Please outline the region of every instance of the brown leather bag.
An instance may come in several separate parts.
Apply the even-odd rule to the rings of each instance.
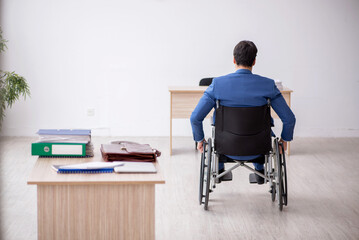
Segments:
[[[135,142],[123,141],[115,141],[110,144],[102,144],[100,149],[102,156],[105,161],[132,161],[151,162],[155,162],[157,158],[161,155],[161,152],[155,149],[152,149],[149,144],[140,144]]]

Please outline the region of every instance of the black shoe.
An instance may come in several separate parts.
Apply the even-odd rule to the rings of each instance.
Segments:
[[[255,173],[255,179],[256,177],[257,184],[260,184],[258,185],[264,184],[265,179],[262,177],[256,174]],[[264,169],[262,170],[256,170],[259,172],[263,174],[264,174]]]
[[[233,175],[232,177],[232,173],[231,171],[229,172],[223,176],[219,178],[219,182],[224,181],[232,181]],[[218,174],[220,174],[224,172],[225,170],[226,169],[222,169],[218,171]]]

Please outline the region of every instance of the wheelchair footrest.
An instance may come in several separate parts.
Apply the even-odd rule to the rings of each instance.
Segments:
[[[250,184],[257,184],[257,182],[256,178],[255,173],[251,173],[250,175],[249,173],[249,180]]]

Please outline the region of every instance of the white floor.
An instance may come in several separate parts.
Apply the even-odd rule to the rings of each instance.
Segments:
[[[210,196],[209,211],[204,211],[198,202],[198,188],[200,156],[194,149],[194,144],[190,137],[175,137],[173,144],[173,156],[169,157],[169,139],[165,137],[127,138],[115,138],[93,137],[94,145],[98,149],[101,144],[116,139],[136,141],[149,144],[163,152],[159,162],[165,173],[166,184],[156,186],[156,240],[179,239],[307,239],[359,239],[359,138],[297,138],[292,145],[292,155],[287,159],[289,188],[289,201],[283,212],[279,212],[276,204],[271,202],[267,185],[249,185],[248,180],[248,170],[241,168],[234,171],[234,181],[221,183]],[[0,197],[0,240],[24,239],[28,240],[37,239],[36,187],[25,184],[36,158],[30,155],[31,142],[36,138],[7,137],[0,139]]]

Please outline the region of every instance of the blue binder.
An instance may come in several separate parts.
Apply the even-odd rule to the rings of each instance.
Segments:
[[[83,163],[67,165],[52,165],[52,169],[56,171],[58,173],[87,173],[91,174],[96,173],[111,173],[114,171],[114,167],[120,166],[124,164],[121,162],[85,162]]]
[[[91,135],[91,130],[87,129],[39,129],[37,133],[39,135],[79,135],[86,136]]]
[[[52,167],[57,173],[64,174],[71,174],[75,173],[88,174],[105,173],[112,173],[114,172],[114,168],[110,168],[94,169],[60,169],[61,166],[59,165],[53,165]]]

